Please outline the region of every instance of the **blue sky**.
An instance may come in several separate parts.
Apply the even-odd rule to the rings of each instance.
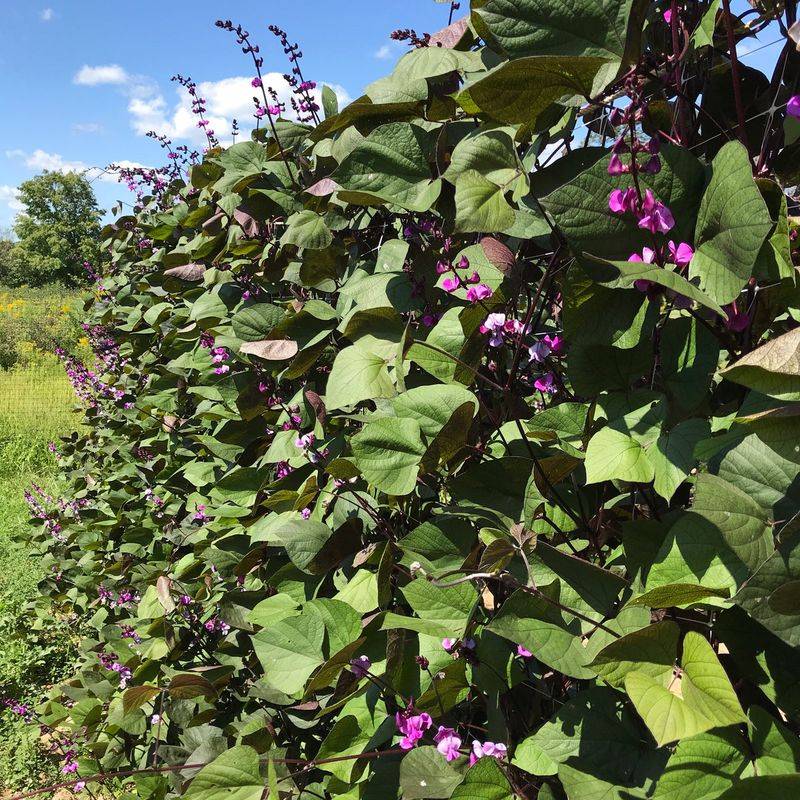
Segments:
[[[267,71],[284,72],[286,67],[282,50],[266,28],[271,22],[279,25],[303,46],[305,77],[334,86],[343,101],[359,96],[367,84],[388,72],[405,47],[389,40],[390,31],[402,26],[432,33],[447,24],[449,4],[425,0],[238,0],[45,0],[0,0],[0,104],[4,117],[0,130],[0,230],[10,225],[19,207],[14,194],[17,184],[44,169],[79,169],[123,162],[154,166],[163,163],[158,146],[143,135],[150,127],[171,135],[177,142],[200,142],[198,129],[170,77],[179,71],[199,81],[219,134],[229,129],[221,120],[237,116],[243,121],[250,117],[252,65],[235,45],[235,37],[214,27],[214,21],[225,13],[244,25],[261,45]],[[95,171],[92,181],[102,208],[108,209],[117,199],[129,200],[128,191]],[[779,53],[778,36],[768,30],[750,49],[764,47],[743,60],[762,69]],[[746,0],[736,0],[734,7],[743,8]],[[469,1],[462,0],[462,15]],[[276,75],[276,88],[283,83]]]
[[[273,0],[214,0],[41,0],[0,0],[0,105],[4,118],[0,127],[0,228],[8,227],[16,213],[15,186],[43,169],[102,167],[111,162],[129,161],[153,167],[163,162],[158,145],[141,135],[150,127],[172,134],[176,141],[200,141],[171,76],[178,72],[209,84],[203,88],[212,118],[250,117],[252,64],[236,45],[234,36],[214,28],[214,20],[223,15],[243,24],[262,47],[265,71],[288,72],[282,50],[266,28],[272,22],[282,27],[303,47],[305,77],[335,86],[342,99],[358,97],[366,85],[386,73],[405,48],[389,39],[391,31],[402,26],[432,32],[446,26],[449,6],[429,0]],[[107,209],[118,199],[129,199],[127,189],[98,177],[93,184],[102,206]]]

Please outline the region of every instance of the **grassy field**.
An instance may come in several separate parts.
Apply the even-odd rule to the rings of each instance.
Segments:
[[[17,542],[27,529],[28,509],[21,493],[34,481],[56,492],[58,483],[57,462],[47,445],[75,429],[78,418],[71,410],[76,400],[62,368],[54,358],[40,357],[28,366],[0,372],[0,641],[0,695],[37,700],[42,688],[57,678],[69,661],[71,644],[63,631],[34,632],[22,619],[23,608],[35,595],[40,574],[38,564]],[[38,786],[43,779],[57,777],[58,769],[39,749],[36,726],[25,726],[5,712],[0,714],[0,792]]]
[[[55,346],[60,346],[71,352],[81,349],[86,343],[81,325],[83,302],[82,293],[55,286],[51,287],[6,289],[0,286],[0,369],[36,367],[53,363]]]

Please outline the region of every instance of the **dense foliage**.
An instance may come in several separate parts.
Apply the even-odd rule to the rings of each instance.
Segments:
[[[68,287],[87,284],[87,274],[84,263],[97,261],[99,251],[100,220],[103,213],[99,208],[89,180],[82,174],[73,172],[63,173],[46,171],[19,185],[19,199],[25,210],[17,216],[14,226],[17,242],[0,242],[0,282],[10,286],[40,286],[54,281]]]
[[[253,138],[222,149],[212,131],[202,159],[163,140],[171,166],[127,176],[141,182],[139,208],[104,231],[111,264],[101,274],[89,332],[101,365],[94,372],[63,355],[86,409],[87,432],[64,443],[60,457],[74,493],[61,503],[32,496],[47,579],[41,586],[43,620],[52,607],[89,625],[81,669],[36,709],[15,707],[61,745],[69,782],[118,781],[114,797],[259,800],[262,796],[316,798],[656,798],[796,797],[800,783],[800,601],[800,303],[795,244],[799,61],[791,34],[797,2],[759,4],[740,20],[717,2],[652,3],[638,0],[473,0],[470,15],[433,36],[397,31],[412,47],[391,73],[342,110],[301,73],[299,49],[272,28],[292,63],[294,122],[260,80],[263,55],[233,23],[217,23],[254,60],[257,128]],[[786,39],[771,77],[739,62],[736,49],[761,30]],[[194,84],[180,78],[194,95],[199,126],[208,129]]]

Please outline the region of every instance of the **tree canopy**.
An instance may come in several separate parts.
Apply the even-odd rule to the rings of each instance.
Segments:
[[[99,207],[88,179],[83,174],[46,171],[24,182],[19,187],[19,199],[26,209],[18,215],[14,225],[14,231],[18,240],[15,246],[7,250],[0,261],[0,281],[12,286],[25,284],[35,286],[56,282],[71,286],[86,284],[89,280],[84,263],[94,264],[98,260],[100,223],[103,212]]]

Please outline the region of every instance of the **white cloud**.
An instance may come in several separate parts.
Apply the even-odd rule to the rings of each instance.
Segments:
[[[6,157],[22,162],[29,169],[36,172],[40,172],[44,170],[66,173],[73,172],[83,174],[91,181],[99,180],[108,183],[118,183],[117,174],[101,167],[91,166],[82,161],[71,161],[56,153],[48,153],[40,148],[30,153],[20,149],[6,150]],[[145,167],[140,163],[127,160],[121,160],[115,163],[122,167]]]
[[[116,64],[92,66],[85,65],[77,72],[73,78],[75,84],[88,86],[109,85],[122,85],[130,82],[132,78],[122,66]]]
[[[42,22],[48,22],[52,21],[55,17],[55,11],[51,8],[43,8],[39,13],[39,17]]]
[[[373,53],[373,57],[379,60],[385,60],[385,61],[397,59],[404,48],[400,43],[394,40],[392,40],[384,44]]]
[[[144,135],[152,131],[176,141],[182,141],[201,146],[206,142],[205,133],[197,126],[198,118],[192,112],[192,99],[185,87],[177,87],[177,101],[171,103],[153,80],[145,76],[132,74],[117,64],[90,66],[85,64],[73,78],[74,83],[87,86],[118,85],[126,98],[132,126],[137,134]],[[250,77],[236,76],[214,81],[200,82],[197,88],[199,95],[204,98],[207,111],[205,115],[210,127],[224,144],[229,143],[232,120],[237,119],[241,131],[245,136],[255,124],[253,96],[261,96],[261,91],[252,86]],[[288,118],[294,118],[290,102],[292,91],[281,73],[272,72],[262,75],[265,86],[272,86],[277,92],[280,100],[286,104]],[[339,85],[331,85],[337,96],[340,108],[353,100],[347,91]],[[321,106],[321,83],[313,93],[317,102]]]
[[[87,123],[76,123],[71,126],[72,132],[80,134],[93,134],[103,132],[103,127],[101,124],[93,122],[89,122]]]
[[[0,203],[5,204],[9,209],[15,213],[21,211],[24,207],[23,203],[19,200],[19,190],[15,187],[8,185],[0,185]]]
[[[130,97],[128,108],[134,130],[141,136],[152,130],[175,140],[183,140],[199,145],[206,141],[204,132],[197,125],[198,119],[192,112],[192,97],[182,87],[178,91],[178,102],[171,107],[161,93]],[[260,96],[260,90],[252,88],[250,77],[238,76],[198,83],[198,94],[206,100],[206,117],[219,139],[224,142],[229,141],[232,118],[237,118],[241,130],[245,132],[254,126],[254,96]],[[287,116],[292,117],[293,113],[290,105],[291,89],[280,73],[274,72],[263,75],[264,86],[272,86],[278,93],[279,99],[286,104]],[[338,85],[330,85],[338,97],[340,108],[352,100],[344,88]],[[321,83],[314,92],[315,98],[321,106]]]

